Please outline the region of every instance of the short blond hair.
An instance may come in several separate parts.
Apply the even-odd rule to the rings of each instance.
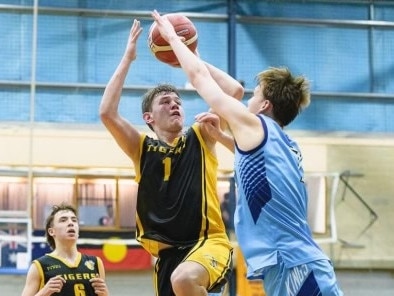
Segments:
[[[286,126],[295,119],[298,114],[310,104],[310,82],[303,76],[293,76],[288,68],[284,67],[274,68],[276,67],[271,67],[257,74],[256,79],[261,88],[264,99],[269,100],[273,106],[273,115],[275,120],[279,122],[282,126]]]

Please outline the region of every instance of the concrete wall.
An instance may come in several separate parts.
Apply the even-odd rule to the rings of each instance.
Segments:
[[[373,268],[394,268],[394,239],[392,233],[394,226],[394,184],[393,179],[394,157],[394,135],[373,135],[365,136],[341,133],[333,134],[309,134],[294,131],[290,133],[300,144],[304,157],[304,167],[307,172],[332,173],[341,173],[348,171],[361,176],[350,177],[348,181],[355,194],[340,181],[335,201],[335,209],[338,237],[334,244],[321,244],[338,267]],[[64,127],[40,126],[31,129],[25,126],[3,125],[0,128],[0,166],[6,169],[32,166],[36,168],[43,167],[89,169],[96,171],[105,169],[130,171],[131,163],[104,128],[81,126]],[[233,155],[220,145],[218,151],[220,171],[225,174],[232,171]],[[378,218],[373,221],[375,212]],[[328,186],[327,193],[332,189]]]

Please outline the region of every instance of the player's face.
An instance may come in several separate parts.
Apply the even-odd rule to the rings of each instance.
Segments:
[[[60,211],[55,214],[53,222],[53,225],[49,231],[55,239],[64,240],[70,240],[70,239],[74,241],[78,238],[79,230],[78,218],[76,216],[72,211],[64,210],[65,211]]]
[[[174,93],[162,93],[157,95],[153,101],[152,107],[151,118],[155,126],[161,129],[166,130],[170,132],[178,132],[183,129],[184,119],[184,111],[181,103],[181,99]]]

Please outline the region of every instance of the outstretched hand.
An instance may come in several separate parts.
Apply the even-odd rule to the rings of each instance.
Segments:
[[[142,30],[140,23],[141,22],[135,19],[134,19],[132,27],[131,27],[129,36],[126,49],[126,54],[128,58],[132,61],[136,59],[136,58],[137,52],[136,54],[137,43],[138,39],[141,34]]]
[[[169,43],[172,38],[178,38],[179,40],[179,36],[177,35],[173,26],[169,20],[165,15],[161,16],[157,11],[158,10],[154,10],[151,14],[156,23],[156,25],[159,31],[162,38]]]

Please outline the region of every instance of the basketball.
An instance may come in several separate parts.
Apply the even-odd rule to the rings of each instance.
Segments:
[[[153,55],[160,61],[168,64],[175,67],[179,67],[180,65],[170,45],[162,38],[158,29],[155,22],[151,26],[149,31],[148,42],[149,47]],[[194,53],[197,47],[198,36],[196,28],[191,20],[185,16],[179,13],[166,14],[166,15],[173,26],[177,35],[184,38],[184,44]]]

